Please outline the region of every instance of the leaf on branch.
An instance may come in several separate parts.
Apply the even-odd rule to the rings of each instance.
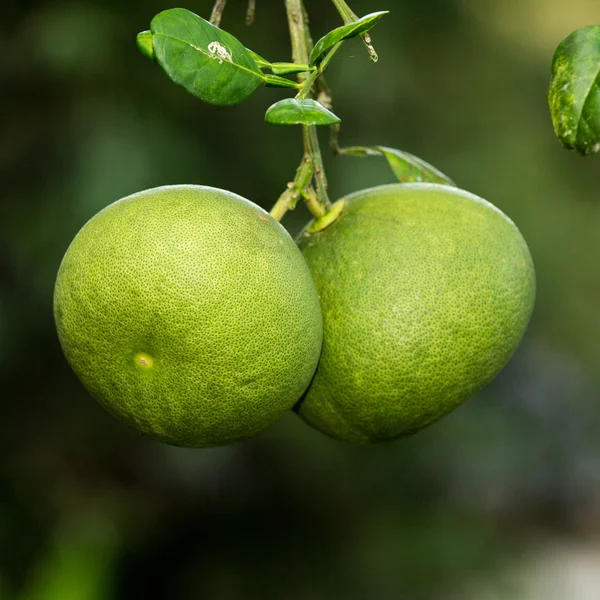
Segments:
[[[143,31],[138,34],[136,40],[137,46],[139,50],[143,55],[152,60],[155,60],[153,44],[152,39],[152,35],[151,31]]]
[[[424,182],[450,185],[457,186],[453,181],[433,166],[425,161],[409,153],[395,149],[381,146],[375,148],[384,155],[398,180],[405,183],[412,182]]]
[[[151,24],[152,42],[155,59],[169,77],[193,95],[208,103],[218,105],[233,105],[245,100],[265,81],[265,77],[258,67],[251,53],[236,38],[186,9],[175,8],[162,12],[153,19]]]
[[[311,99],[300,100],[292,99],[286,99],[276,103],[269,108],[266,114],[265,119],[267,123],[277,125],[332,125],[342,122],[338,117],[322,105],[316,101]]]
[[[271,68],[271,63],[258,54],[247,48],[246,47],[247,52],[251,55],[255,62],[258,67],[262,69],[265,68]]]
[[[573,149],[583,155],[589,155],[600,151],[600,24],[579,28],[568,37],[558,46],[553,59],[552,74],[548,97],[555,133],[560,141],[566,148]]]
[[[298,83],[288,79],[274,75],[265,75],[265,84],[267,87],[284,88],[290,88],[297,89],[301,87]]]
[[[344,155],[361,157],[370,156],[384,156],[387,160],[392,170],[399,181],[405,183],[424,182],[457,186],[452,180],[430,164],[423,160],[409,153],[388,147],[380,146],[367,147],[357,146],[339,149],[339,153]]]
[[[275,62],[277,63],[272,63],[271,67],[273,74],[281,76],[294,74],[306,72],[314,70],[314,68],[308,65],[297,64],[295,63]]]
[[[369,14],[352,23],[342,26],[331,31],[318,41],[315,45],[309,60],[309,66],[315,66],[328,50],[340,42],[352,38],[359,36],[365,33],[374,27],[384,15],[389,13],[389,11],[381,11]]]

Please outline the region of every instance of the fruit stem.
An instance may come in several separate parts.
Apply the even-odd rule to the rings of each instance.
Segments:
[[[211,15],[210,19],[210,23],[219,28],[221,22],[226,3],[227,0],[216,0]]]
[[[326,175],[321,151],[318,138],[316,127],[312,126],[303,128],[305,151],[312,160],[313,166],[317,197],[324,210],[327,211],[331,205],[327,190],[328,188],[328,183]],[[317,215],[311,210],[316,217]]]
[[[303,196],[308,207],[311,212],[314,216],[316,220],[319,220],[329,213],[328,212],[319,201],[317,194],[314,188],[312,186],[304,190]]]
[[[271,216],[280,222],[288,211],[294,209],[299,198],[304,195],[306,189],[310,184],[313,174],[313,162],[311,158],[305,154],[297,171],[294,181],[289,183],[287,189],[282,194],[270,212]]]
[[[291,40],[293,61],[297,64],[308,64],[312,45],[312,41],[308,24],[308,17],[302,0],[285,0]],[[317,197],[321,206],[320,214],[315,213],[315,206],[307,202],[309,209],[317,218],[322,215],[323,210],[327,211],[331,205],[327,190],[328,185],[318,138],[316,126],[303,126],[303,134],[305,154],[310,160],[315,181]],[[317,80],[324,68],[322,63],[320,68],[310,74],[302,73],[298,75],[299,82],[304,85],[298,96],[300,98],[305,98],[311,95],[313,83]],[[322,62],[326,65],[335,53],[333,48]]]
[[[345,0],[332,0],[334,4],[345,24],[353,23],[357,21],[358,17],[347,4]],[[378,62],[378,56],[372,44],[372,41],[369,33],[364,33],[360,36],[365,46],[370,58],[374,62]]]

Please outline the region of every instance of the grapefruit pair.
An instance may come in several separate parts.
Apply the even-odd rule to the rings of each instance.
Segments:
[[[297,246],[281,226],[259,207],[232,193],[200,186],[175,186],[138,193],[107,207],[84,226],[67,251],[59,272],[55,292],[55,313],[60,342],[71,365],[91,394],[112,413],[145,434],[171,444],[194,447],[222,445],[256,435],[293,407],[313,427],[334,438],[359,442],[378,442],[414,433],[448,413],[484,385],[505,365],[522,337],[532,310],[535,291],[534,270],[527,246],[515,225],[495,207],[472,195],[450,187],[424,184],[397,184],[364,191],[341,200],[339,219],[321,232],[300,234]]]

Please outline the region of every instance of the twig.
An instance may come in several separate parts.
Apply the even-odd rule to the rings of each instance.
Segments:
[[[226,3],[227,0],[216,0],[211,15],[210,19],[210,23],[219,28],[221,22]]]
[[[304,190],[309,186],[313,173],[313,162],[311,158],[305,154],[297,171],[294,181],[289,183],[287,187],[271,210],[270,215],[280,222],[288,211],[294,209],[299,198],[304,194]]]
[[[345,0],[332,0],[334,4],[345,24],[353,23],[358,20],[358,16],[352,10],[348,5]],[[377,62],[379,58],[373,46],[371,37],[369,33],[364,33],[360,36],[366,48],[370,58],[373,62]]]
[[[246,23],[249,27],[250,26],[254,23],[256,10],[256,0],[248,0],[248,6],[246,16]]]
[[[292,55],[295,63],[304,64],[308,63],[312,46],[306,11],[302,0],[285,0],[292,46]],[[331,204],[327,192],[328,185],[319,144],[316,126],[303,126],[303,133],[305,152],[312,162],[317,196],[322,210],[328,210]],[[311,92],[311,88],[318,75],[318,70],[308,76],[304,73],[299,75],[299,81],[304,83],[305,87],[300,93],[298,97],[308,97]],[[308,202],[309,209],[317,216],[312,207]]]

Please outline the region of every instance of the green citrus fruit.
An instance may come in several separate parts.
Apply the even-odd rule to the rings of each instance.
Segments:
[[[517,227],[498,209],[478,197],[452,187],[428,184],[396,184],[366,190],[344,198],[341,215],[332,225],[317,233],[303,232],[297,241],[315,278],[323,312],[324,338],[321,360],[309,389],[295,409],[307,423],[333,438],[366,443],[384,441],[415,433],[454,409],[492,379],[508,361],[523,336],[533,308],[535,293],[535,278],[531,255]]]
[[[60,266],[55,291],[55,317],[60,341],[68,361],[87,389],[108,411],[149,436],[174,445],[200,447],[221,445],[251,437],[276,421],[295,404],[308,385],[318,362],[322,339],[322,318],[314,283],[300,251],[282,226],[256,205],[233,193],[201,186],[173,186],[144,191],[113,203],[90,220],[74,239]]]

